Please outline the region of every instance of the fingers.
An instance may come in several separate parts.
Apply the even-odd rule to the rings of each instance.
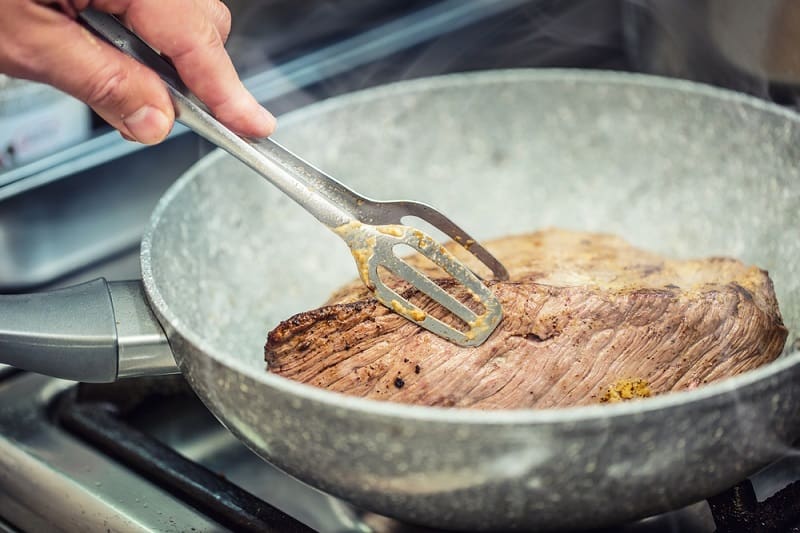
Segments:
[[[272,133],[275,127],[275,118],[259,104],[242,84],[224,47],[224,42],[230,29],[230,16],[226,7],[216,0],[93,0],[92,6],[116,14],[123,14],[133,30],[152,46],[171,59],[182,79],[191,91],[207,105],[216,118],[238,133],[255,137],[265,137]]]
[[[16,10],[13,24],[25,29],[14,33],[13,38],[8,38],[10,29],[4,26],[1,31],[4,36],[1,62],[5,63],[5,70],[12,75],[48,83],[86,102],[103,118],[127,137],[146,144],[156,143],[164,139],[169,132],[174,119],[173,107],[163,83],[155,73],[95,37],[64,14],[34,2],[14,0]]]
[[[269,136],[275,128],[275,118],[259,105],[242,84],[224,47],[231,25],[229,10],[218,0],[4,0],[7,12],[13,12],[15,17],[0,17],[0,72],[48,83],[84,101],[127,138],[150,144],[161,141],[168,133],[174,120],[174,111],[166,90],[156,74],[89,33],[69,16],[89,6],[124,17],[128,25],[152,46],[171,59],[188,88],[204,102],[218,119],[239,134],[255,137]],[[60,12],[44,4],[58,5]]]

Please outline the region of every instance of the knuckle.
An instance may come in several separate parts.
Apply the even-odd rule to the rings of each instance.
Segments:
[[[210,50],[223,46],[220,36],[214,25],[207,23],[199,30],[186,39],[169,55],[174,60],[181,60],[188,57],[198,57]]]
[[[123,107],[128,98],[128,72],[116,65],[102,68],[89,78],[84,95],[87,104],[104,109],[114,109]]]
[[[232,16],[229,8],[222,2],[218,0],[214,0],[216,3],[216,10],[217,16],[219,23],[225,31],[224,33],[227,34],[231,28],[232,20]]]
[[[232,121],[240,118],[241,113],[235,101],[229,96],[225,96],[224,98],[214,103],[211,109],[215,117],[216,118],[224,123],[229,123]]]
[[[205,30],[200,37],[199,41],[201,45],[201,49],[212,49],[222,45],[221,37],[214,25],[210,24],[205,28]]]

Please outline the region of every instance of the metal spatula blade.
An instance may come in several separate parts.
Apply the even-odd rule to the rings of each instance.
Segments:
[[[172,65],[113,17],[92,9],[86,9],[78,15],[84,24],[115,47],[154,70],[164,81],[173,101],[177,120],[246,164],[276,186],[346,241],[356,259],[360,277],[380,302],[402,316],[437,335],[462,346],[476,346],[485,341],[503,319],[500,302],[480,279],[436,241],[416,228],[401,224],[404,217],[415,216],[429,223],[451,237],[491,270],[499,279],[507,279],[507,273],[498,260],[444,215],[427,205],[413,202],[377,202],[363,197],[269,139],[252,140],[238,136],[214,118],[184,85]],[[479,314],[449,294],[433,281],[395,255],[394,248],[399,245],[409,246],[430,260],[462,285],[484,311]],[[459,318],[467,327],[463,332],[430,315],[386,285],[380,278],[379,267],[384,267]]]
[[[357,213],[359,220],[375,225],[382,224],[393,224],[404,225],[406,217],[417,217],[446,235],[468,252],[491,271],[495,280],[507,280],[509,276],[505,267],[476,240],[446,216],[432,207],[423,203],[411,201],[391,201],[387,202],[369,201],[357,203]]]
[[[476,346],[482,344],[494,330],[503,317],[500,303],[491,291],[483,284],[479,278],[445,248],[428,235],[413,227],[398,224],[380,225],[370,225],[357,222],[352,222],[334,229],[350,247],[356,262],[361,279],[381,303],[400,315],[437,335],[462,346]],[[438,284],[396,255],[394,248],[399,245],[404,245],[412,248],[435,264],[466,289],[471,298],[475,300],[484,311],[478,313],[457,299]],[[466,327],[463,331],[440,320],[413,303],[385,283],[379,274],[379,266],[384,268],[398,278],[404,281],[457,317]],[[508,278],[505,269],[500,266],[501,274]],[[489,255],[498,265],[496,259]],[[373,205],[381,204],[373,201]]]

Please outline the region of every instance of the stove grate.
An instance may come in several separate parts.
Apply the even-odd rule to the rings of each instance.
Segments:
[[[55,416],[64,427],[107,453],[141,475],[174,494],[222,525],[235,531],[247,532],[304,533],[314,531],[293,518],[199,464],[189,460],[160,442],[126,423],[116,415],[112,404],[77,403],[73,398],[65,398]]]

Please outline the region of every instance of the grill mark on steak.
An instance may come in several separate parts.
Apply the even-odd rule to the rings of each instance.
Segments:
[[[482,347],[461,348],[433,335],[378,304],[361,285],[351,284],[336,293],[329,305],[291,317],[269,333],[264,355],[271,371],[286,377],[352,395],[408,403],[488,409],[533,407],[542,408],[595,403],[619,380],[645,380],[653,394],[691,388],[754,368],[779,356],[787,336],[767,272],[727,258],[674,261],[637,249],[613,236],[554,230],[484,243],[510,270],[512,280],[486,283],[503,305],[506,317]],[[387,280],[405,298],[420,302],[416,290],[394,280]],[[436,282],[458,296],[467,296],[455,282],[446,278]],[[439,318],[445,310],[422,302],[423,310]]]

